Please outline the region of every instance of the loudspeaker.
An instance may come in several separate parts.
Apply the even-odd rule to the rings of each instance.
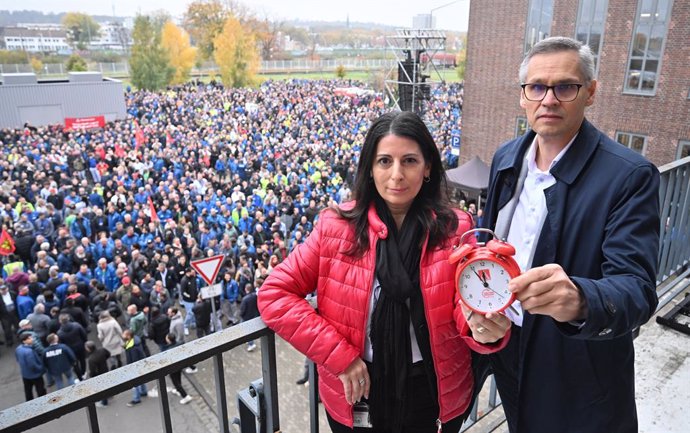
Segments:
[[[410,59],[398,63],[398,82],[399,106],[402,111],[413,111],[412,102],[412,97],[415,80],[417,77],[417,70],[418,66]]]

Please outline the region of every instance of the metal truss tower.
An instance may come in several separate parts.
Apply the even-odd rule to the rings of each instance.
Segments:
[[[413,111],[421,115],[425,112],[425,102],[430,99],[431,86],[440,84],[443,79],[433,60],[437,52],[445,50],[446,37],[444,32],[430,29],[403,29],[397,31],[395,35],[386,37],[387,47],[394,53],[396,60],[396,65],[392,67],[386,75],[385,88],[388,96],[401,111]]]

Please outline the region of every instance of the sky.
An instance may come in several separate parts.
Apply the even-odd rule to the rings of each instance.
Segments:
[[[399,0],[395,1],[369,0],[243,0],[242,2],[261,17],[265,16],[273,20],[287,21],[295,19],[329,21],[345,21],[349,16],[350,22],[371,22],[403,27],[411,27],[413,15],[432,13],[436,23],[436,29],[458,31],[467,31],[467,26],[470,0]],[[160,9],[167,10],[173,17],[182,16],[190,0],[23,0],[16,2],[4,2],[0,9],[19,10],[38,10],[46,12],[82,12],[94,15],[113,15],[113,7],[117,16],[133,16],[139,13],[145,14]]]

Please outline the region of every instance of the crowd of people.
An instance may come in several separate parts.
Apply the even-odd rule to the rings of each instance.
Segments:
[[[389,109],[379,94],[358,97],[336,96],[334,88],[354,84],[341,81],[267,81],[256,89],[227,89],[219,84],[190,83],[161,92],[126,91],[127,119],[106,124],[101,130],[66,131],[60,126],[0,130],[0,195],[2,228],[13,240],[14,253],[3,257],[0,312],[6,345],[21,344],[17,355],[29,400],[34,386],[39,395],[44,394],[43,375],[59,387],[123,364],[123,357],[139,346],[146,357],[150,353],[149,344],[161,350],[183,342],[193,328],[199,337],[239,322],[254,306],[241,306],[242,298],[255,299],[254,292],[273,269],[309,235],[321,209],[349,200],[359,153],[370,122]],[[450,136],[458,132],[462,101],[462,87],[451,83],[434,92],[425,116],[446,166],[458,163],[450,145]],[[214,307],[200,296],[201,281],[189,264],[191,260],[221,254],[225,257],[220,273],[222,292]],[[136,389],[131,402],[134,406],[146,389]],[[97,330],[98,344],[88,339],[88,330]],[[46,355],[56,343],[61,356]],[[60,368],[50,366],[60,357]]]

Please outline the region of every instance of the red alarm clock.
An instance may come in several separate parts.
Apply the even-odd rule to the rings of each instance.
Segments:
[[[457,263],[455,278],[456,286],[461,302],[474,312],[482,315],[492,312],[501,312],[510,307],[516,296],[508,290],[508,284],[511,279],[518,276],[521,272],[518,264],[512,257],[515,253],[515,248],[506,242],[499,240],[492,230],[484,229],[473,229],[468,231],[461,236],[461,245],[450,255],[449,260],[450,264]],[[480,243],[476,245],[463,243],[466,236],[477,232],[485,232],[491,234],[493,239],[484,244]]]

